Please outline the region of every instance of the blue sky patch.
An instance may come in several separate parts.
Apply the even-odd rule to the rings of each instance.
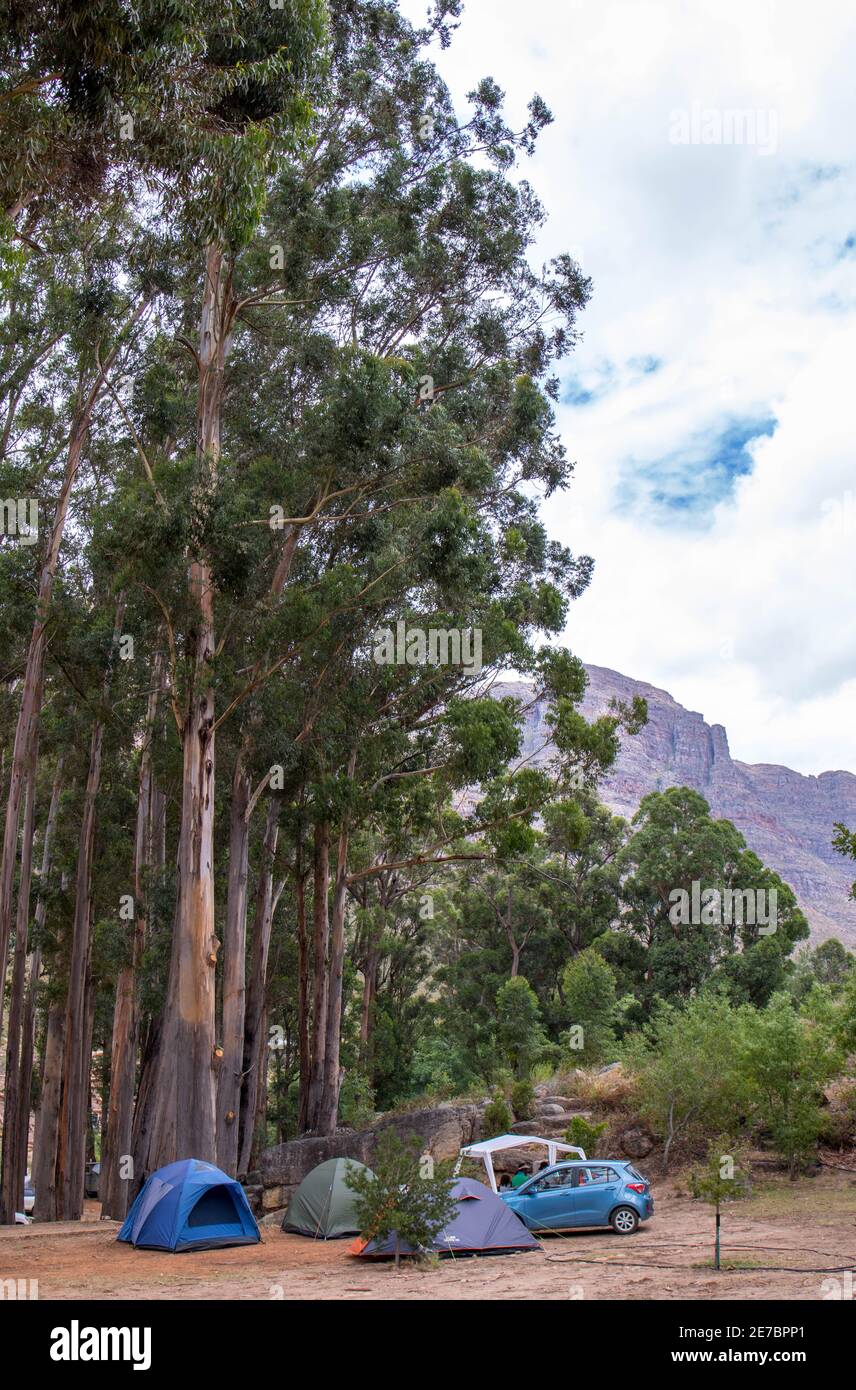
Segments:
[[[748,447],[753,440],[772,434],[777,423],[774,416],[732,421],[693,436],[679,449],[652,461],[628,460],[622,467],[616,511],[623,516],[636,511],[663,525],[688,524],[703,530],[711,523],[714,506],[732,495],[737,479],[752,471],[753,461]]]

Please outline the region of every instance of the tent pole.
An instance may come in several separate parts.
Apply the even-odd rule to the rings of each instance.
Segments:
[[[497,1191],[495,1175],[493,1167],[492,1158],[491,1154],[487,1153],[484,1157],[490,1185],[492,1191],[496,1193]]]

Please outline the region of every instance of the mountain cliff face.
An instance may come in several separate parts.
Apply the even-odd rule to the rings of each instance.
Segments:
[[[742,763],[731,758],[725,728],[707,724],[701,714],[685,709],[666,692],[601,667],[588,665],[589,686],[582,711],[589,717],[606,712],[612,697],[628,701],[636,694],[648,701],[649,723],[638,736],[624,735],[618,761],[600,788],[601,799],[617,813],[630,819],[646,793],[684,784],[704,795],[715,817],[727,818],[737,826],[752,849],[792,887],[810,923],[814,942],[833,935],[856,949],[856,903],[847,898],[856,867],[831,850],[834,821],[856,826],[856,775],[840,770],[807,777],[783,766]],[[526,717],[524,752],[531,755],[549,737],[546,702],[539,702]],[[530,698],[526,685],[506,685],[494,692]],[[542,762],[551,755],[549,748],[532,760]]]

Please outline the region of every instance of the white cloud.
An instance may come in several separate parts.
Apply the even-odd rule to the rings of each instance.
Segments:
[[[781,762],[805,772],[856,767],[856,583],[856,243],[856,136],[852,100],[856,37],[849,0],[825,0],[821,22],[798,0],[693,0],[601,0],[598,5],[563,0],[470,0],[451,50],[436,57],[459,104],[478,78],[489,72],[508,93],[510,113],[522,124],[529,95],[538,90],[556,116],[526,171],[550,215],[538,252],[547,255],[572,247],[594,283],[594,298],[580,321],[585,336],[565,374],[593,400],[558,412],[564,438],[579,467],[571,491],[546,507],[552,533],[597,559],[592,589],[571,610],[567,639],[581,657],[668,688],[676,699],[727,727],[733,753],[747,761]],[[757,132],[775,133],[775,145],[671,144],[670,116],[696,108],[761,112]],[[774,418],[775,432],[751,445],[752,473],[734,479],[723,501],[717,446],[733,427]],[[693,511],[655,504],[657,478],[702,500]],[[425,6],[406,0],[405,13],[420,19]]]

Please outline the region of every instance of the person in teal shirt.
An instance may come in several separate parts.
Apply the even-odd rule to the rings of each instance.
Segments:
[[[526,1182],[530,1176],[524,1167],[520,1166],[512,1178],[511,1183],[512,1189],[516,1189]]]

